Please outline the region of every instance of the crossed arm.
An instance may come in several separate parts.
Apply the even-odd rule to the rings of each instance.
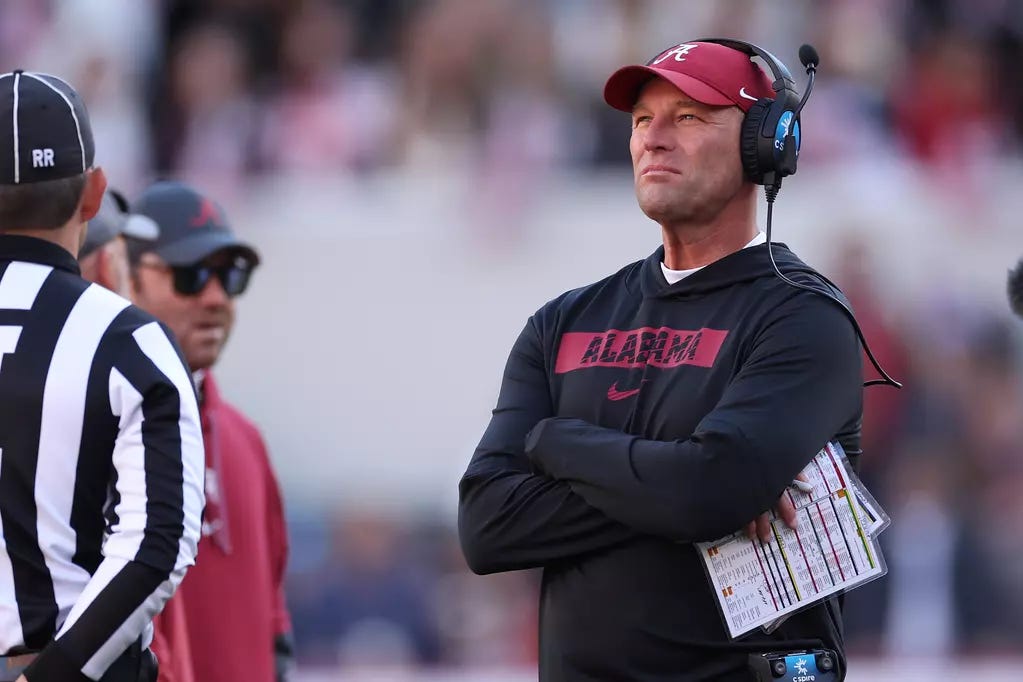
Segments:
[[[498,407],[460,485],[459,529],[463,547],[471,567],[481,573],[537,566],[614,546],[645,534],[683,542],[711,540],[738,529],[774,505],[789,482],[859,409],[862,396],[859,347],[849,322],[827,301],[796,297],[800,310],[781,310],[757,338],[746,361],[716,406],[686,440],[662,441],[647,439],[553,414],[538,333],[532,319],[521,334],[508,361]]]

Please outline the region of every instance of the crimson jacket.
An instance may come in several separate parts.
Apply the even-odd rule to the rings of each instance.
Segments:
[[[157,657],[159,668],[158,682],[196,682],[192,666],[192,660],[183,604],[178,598],[173,598],[167,602],[162,612],[153,619],[154,635],[150,648]]]
[[[204,682],[272,682],[276,679],[274,650],[276,639],[292,630],[284,599],[283,584],[288,548],[281,496],[261,435],[250,421],[222,398],[211,374],[207,373],[200,387],[200,411],[206,448],[206,480],[207,502],[197,562],[176,596],[184,605],[195,679]]]
[[[671,286],[660,271],[664,248],[599,282],[558,296],[529,319],[509,357],[496,410],[460,484],[459,532],[468,564],[479,573],[544,567],[540,612],[540,679],[544,682],[747,680],[748,653],[822,645],[842,652],[842,627],[835,602],[827,602],[792,616],[770,636],[755,631],[738,642],[730,641],[714,601],[714,594],[692,543],[728,535],[774,505],[784,488],[826,442],[837,438],[853,457],[859,452],[862,399],[860,348],[852,325],[838,306],[818,294],[790,287],[775,276],[766,244],[732,253]],[[842,296],[782,244],[773,248],[779,268],[801,283]]]

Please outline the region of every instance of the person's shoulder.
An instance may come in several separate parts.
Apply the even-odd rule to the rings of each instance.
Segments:
[[[94,322],[105,322],[107,326],[107,335],[114,335],[126,331],[130,331],[157,320],[152,316],[133,305],[128,299],[98,284],[89,282],[77,277],[67,277],[66,286],[79,288],[81,292],[76,301],[74,314],[86,316]]]
[[[784,244],[774,244],[774,249],[777,266],[781,273],[792,282],[812,290],[802,289],[785,281],[772,270],[768,275],[759,280],[764,287],[780,292],[788,299],[793,299],[799,303],[805,303],[814,308],[821,304],[828,306],[836,305],[827,298],[836,298],[847,307],[852,307],[842,290],[822,272],[804,261]]]
[[[245,431],[249,436],[262,441],[262,436],[260,431],[253,420],[244,413],[236,405],[222,398],[217,408],[221,415],[227,418],[234,426]]]
[[[153,357],[166,357],[177,356],[184,364],[184,359],[178,347],[174,334],[166,324],[150,313],[138,307],[119,295],[93,283],[87,293],[95,299],[96,314],[104,314],[111,320],[104,335],[103,343],[114,350],[116,357],[129,349],[141,348],[144,353]]]
[[[242,433],[244,437],[265,450],[265,443],[261,431],[254,421],[244,413],[235,405],[224,397],[220,390],[219,383],[214,380],[211,373],[207,373],[205,381],[213,382],[216,388],[216,399],[209,405],[216,411],[218,425],[225,426],[236,433]]]
[[[757,326],[762,330],[783,329],[794,339],[828,348],[835,354],[843,347],[857,353],[858,341],[854,322],[855,314],[848,300],[839,288],[824,275],[808,266],[804,269],[783,271],[788,279],[801,286],[794,286],[778,278],[769,285],[772,289],[772,295],[763,297],[767,303]]]
[[[82,294],[91,287],[91,283],[73,272],[47,264],[25,261],[8,261],[10,268],[17,267],[19,272],[35,281],[40,285],[39,289],[41,293],[43,283],[48,291],[59,294],[55,296],[40,296],[37,300],[41,302],[44,307],[51,305],[66,306],[68,300],[76,304]],[[0,276],[4,271],[0,267]]]
[[[262,462],[265,469],[271,469],[269,454],[266,442],[261,431],[254,421],[233,404],[221,398],[213,409],[216,416],[218,428],[231,443],[230,449],[247,459],[255,459]]]
[[[159,327],[165,334],[170,335],[169,329],[160,320],[150,313],[138,307],[123,297],[97,284],[92,284],[87,294],[94,298],[97,308],[118,312],[111,322],[109,332],[116,335],[133,334],[138,330],[148,326]]]
[[[536,313],[538,318],[546,319],[563,314],[589,302],[599,296],[608,296],[612,298],[625,295],[638,291],[638,277],[645,260],[639,260],[628,264],[614,273],[594,282],[567,291],[545,303]]]

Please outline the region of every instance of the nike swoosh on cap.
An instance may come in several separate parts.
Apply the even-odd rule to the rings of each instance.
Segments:
[[[757,97],[750,96],[750,95],[746,93],[744,85],[740,90],[739,95],[744,98],[754,101],[758,101]]]

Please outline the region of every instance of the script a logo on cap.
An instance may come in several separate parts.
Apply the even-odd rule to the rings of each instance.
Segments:
[[[681,44],[664,53],[651,62],[651,65],[655,65],[660,63],[673,56],[675,60],[680,62],[684,61],[689,52],[699,46],[699,44]]]
[[[203,198],[200,204],[198,212],[190,223],[192,227],[200,227],[210,222],[218,223],[222,222],[219,211],[213,201],[208,198]]]

